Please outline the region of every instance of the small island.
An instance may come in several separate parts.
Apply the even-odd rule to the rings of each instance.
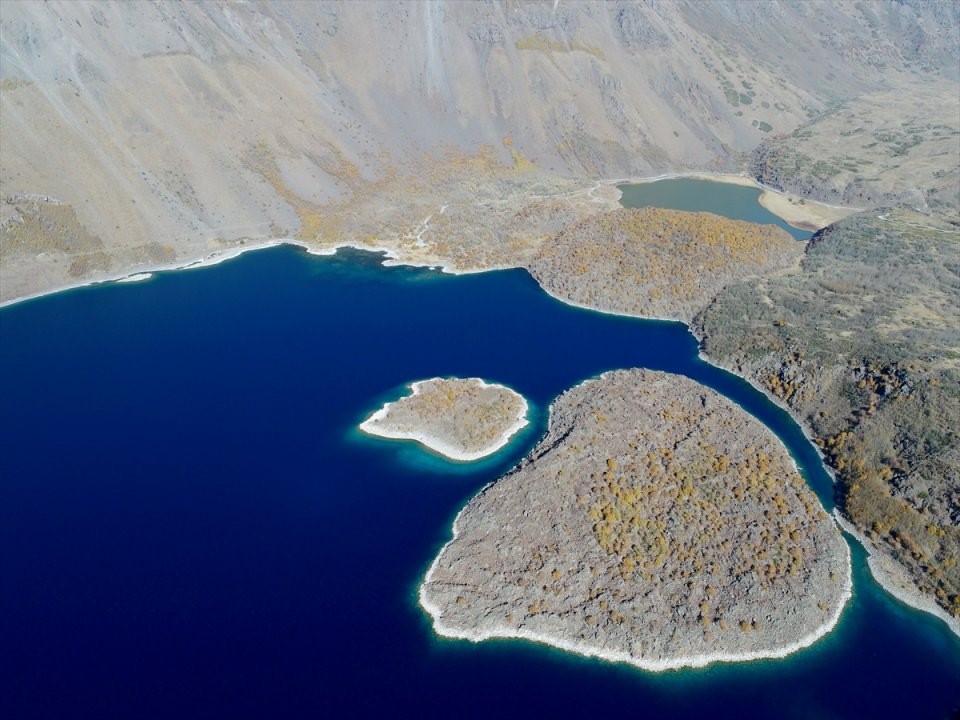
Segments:
[[[504,446],[515,433],[527,425],[528,404],[521,395],[503,385],[489,384],[479,378],[435,378],[411,383],[412,394],[385,405],[361,424],[359,429],[369,434],[391,439],[413,440],[450,459],[462,462],[469,462],[488,456]]]
[[[552,406],[548,434],[521,464],[473,498],[454,521],[453,537],[432,564],[420,588],[420,600],[441,635],[477,641],[495,637],[525,638],[570,651],[656,670],[783,656],[810,645],[833,627],[851,593],[851,554],[837,527],[804,482],[786,450],[770,430],[720,394],[681,376],[644,370],[614,371],[565,392]]]

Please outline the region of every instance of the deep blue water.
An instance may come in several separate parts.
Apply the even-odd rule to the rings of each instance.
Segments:
[[[547,297],[523,270],[454,277],[408,268],[382,268],[377,256],[353,252],[317,259],[291,247],[259,251],[212,268],[164,273],[143,284],[84,287],[0,310],[0,718],[249,718],[389,716],[936,718],[960,707],[960,645],[937,621],[909,609],[877,590],[855,546],[855,596],[834,633],[791,659],[654,675],[512,640],[475,644],[436,638],[414,598],[417,585],[466,499],[525,454],[545,430],[545,408],[565,388],[608,369],[641,366],[683,373],[728,395],[777,431],[826,505],[832,505],[831,486],[810,446],[789,418],[744,382],[699,360],[695,341],[683,325],[620,318],[571,308]],[[479,376],[514,387],[533,403],[533,426],[493,459],[476,465],[451,464],[412,445],[363,437],[353,428],[410,381],[437,375]]]

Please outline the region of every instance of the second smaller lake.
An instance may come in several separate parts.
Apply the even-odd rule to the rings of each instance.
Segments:
[[[765,224],[774,224],[784,229],[796,239],[806,239],[810,237],[810,231],[795,228],[760,205],[759,200],[762,191],[757,188],[693,178],[675,178],[652,182],[617,185],[622,194],[620,203],[627,208],[655,207],[692,212],[710,212],[727,218]]]

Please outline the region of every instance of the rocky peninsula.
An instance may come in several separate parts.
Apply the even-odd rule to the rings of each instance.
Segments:
[[[621,209],[592,216],[573,224],[542,245],[527,267],[546,292],[568,303],[623,315],[690,321],[727,285],[748,277],[773,274],[795,265],[802,255],[804,246],[779,227],[732,220],[704,212],[687,212],[655,208]]]
[[[474,497],[455,519],[452,538],[430,567],[419,594],[439,634],[476,641],[494,637],[520,637],[583,654],[657,670],[787,655],[814,642],[834,626],[851,591],[850,553],[838,530],[799,475],[791,459],[772,432],[724,397],[684,377],[644,370],[614,371],[565,392],[552,406],[548,434],[519,466]]]
[[[413,440],[453,460],[464,462],[480,459],[503,447],[515,433],[527,425],[527,403],[521,395],[503,385],[489,384],[479,378],[434,378],[410,384],[411,395],[386,404],[361,424],[360,429],[369,434],[392,439]]]

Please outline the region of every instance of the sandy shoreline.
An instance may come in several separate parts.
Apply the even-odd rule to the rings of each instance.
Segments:
[[[69,290],[90,286],[113,283],[133,283],[150,279],[155,273],[199,268],[212,266],[235,258],[245,253],[285,244],[290,244],[306,247],[297,240],[270,240],[251,244],[222,251],[216,251],[201,257],[163,265],[153,266],[132,273],[128,270],[93,279],[68,284],[45,291],[0,302],[0,308]]]
[[[860,211],[858,209],[833,206],[822,203],[806,200],[801,203],[795,196],[787,195],[767,189],[760,195],[759,203],[766,209],[790,224],[801,229],[818,230],[853,214]]]
[[[298,247],[312,255],[321,256],[331,256],[344,247],[374,253],[381,252],[385,254],[387,263],[395,261],[398,257],[394,251],[386,247],[365,245],[347,242],[320,248],[313,247],[302,241],[290,237],[253,242],[223,250],[218,250],[196,258],[187,259],[182,261],[149,267],[132,273],[128,270],[88,280],[71,283],[45,291],[11,299],[0,302],[0,308],[62,292],[83,287],[114,283],[134,283],[144,281],[151,278],[158,273],[211,267],[236,258],[250,252],[286,245]]]
[[[690,178],[750,187],[760,187],[758,183],[747,175],[730,173],[712,173],[701,171],[666,173],[654,176],[632,177],[603,181],[607,184],[644,184],[664,180]]]
[[[117,279],[116,282],[121,283],[130,283],[141,282],[152,278],[154,273],[146,272],[140,272]]]
[[[358,426],[361,431],[369,435],[394,440],[414,441],[451,460],[458,462],[472,462],[488,456],[506,446],[517,432],[529,424],[527,417],[529,406],[524,397],[509,388],[505,388],[522,401],[522,413],[491,443],[473,452],[465,451],[423,431],[415,432],[400,432],[376,426],[377,422],[384,419],[388,415],[392,405],[402,399],[420,395],[424,384],[444,379],[436,377],[410,383],[411,395],[386,403]],[[505,387],[489,383],[478,378],[479,387]]]
[[[852,565],[850,552],[846,543],[842,543],[846,557],[843,565],[847,572],[843,580],[842,600],[824,623],[796,641],[782,647],[750,652],[701,654],[665,659],[655,659],[636,657],[621,651],[613,651],[587,643],[571,641],[567,639],[503,626],[495,626],[474,631],[462,629],[445,623],[440,608],[426,597],[426,590],[446,549],[458,539],[459,531],[458,524],[461,516],[468,507],[464,506],[458,513],[452,524],[452,537],[438,552],[418,588],[418,600],[420,605],[432,618],[434,631],[442,637],[479,642],[489,639],[520,639],[546,645],[571,653],[615,663],[625,663],[649,672],[661,672],[686,668],[701,668],[717,662],[745,662],[768,659],[781,659],[810,646],[830,632],[837,624],[852,595]],[[498,480],[494,480],[475,494],[481,494]],[[553,421],[551,405],[548,418],[548,430]],[[573,387],[589,382],[590,378]]]
[[[286,245],[301,248],[309,254],[322,257],[335,255],[340,249],[350,249],[372,253],[383,253],[384,259],[382,264],[386,267],[398,267],[425,268],[456,276],[517,269],[520,265],[496,265],[482,268],[466,270],[452,267],[436,261],[418,262],[409,258],[401,258],[397,251],[385,246],[353,242],[342,242],[332,246],[314,247],[298,239],[282,238],[261,241],[210,253],[204,256],[167,264],[149,267],[132,273],[128,270],[60,286],[40,292],[13,298],[0,302],[0,309],[30,300],[84,287],[114,283],[133,283],[150,279],[157,273],[210,267],[236,258],[246,253]]]

